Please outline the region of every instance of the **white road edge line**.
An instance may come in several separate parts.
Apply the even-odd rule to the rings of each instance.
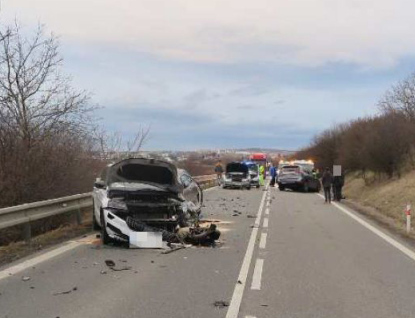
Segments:
[[[207,189],[204,189],[203,192],[211,191],[211,190],[219,188],[219,186],[213,186],[215,187],[211,187]]]
[[[415,261],[415,252],[414,252],[388,235],[362,219],[354,214],[343,207],[336,203],[332,202],[333,205],[353,219],[384,240],[399,250],[403,253],[410,258]],[[324,198],[324,196],[320,194],[316,194],[319,196],[323,198]]]
[[[268,218],[264,218],[263,223],[263,228],[268,228],[269,220]]]
[[[267,233],[263,233],[262,232],[260,241],[259,246],[259,248],[264,249],[266,248],[267,237]]]
[[[259,290],[261,289],[261,285],[262,275],[263,269],[264,259],[257,259],[254,270],[252,282],[251,286],[251,290]]]
[[[251,262],[253,257],[254,249],[258,232],[258,227],[260,223],[261,216],[265,201],[266,193],[268,192],[264,192],[257,214],[257,216],[254,227],[253,227],[250,238],[244,258],[242,264],[238,278],[238,281],[243,283],[242,284],[238,283],[235,286],[231,301],[227,311],[226,318],[238,318],[239,311],[242,300],[248,274]]]
[[[52,250],[34,258],[24,261],[23,262],[0,271],[0,280],[9,277],[43,262],[51,259],[59,255],[83,245],[87,244],[82,241],[73,241],[59,248]]]

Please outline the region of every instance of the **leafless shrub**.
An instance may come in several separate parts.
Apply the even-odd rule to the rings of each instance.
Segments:
[[[0,31],[0,207],[13,205],[76,193],[88,191],[96,171],[103,164],[98,160],[93,159],[91,150],[95,141],[91,137],[92,130],[90,117],[94,108],[90,106],[89,95],[83,91],[78,91],[72,88],[70,78],[62,74],[62,59],[58,53],[59,43],[54,35],[46,36],[40,25],[32,37],[24,37],[17,23],[14,27]]]

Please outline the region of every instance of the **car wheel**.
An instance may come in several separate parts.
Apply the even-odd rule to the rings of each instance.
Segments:
[[[309,187],[307,183],[305,183],[302,190],[303,190],[304,193],[308,193],[309,191]]]
[[[250,190],[251,188],[251,186],[249,186],[248,185],[247,190]]]
[[[96,219],[95,212],[95,205],[93,205],[92,218],[93,230],[96,231],[100,230],[101,227],[99,225]]]
[[[285,189],[285,187],[283,186],[279,186],[279,190],[282,191],[286,190]]]
[[[100,214],[101,226],[101,241],[104,245],[108,244],[112,242],[112,240],[109,236],[106,230],[105,220],[104,218],[104,214],[102,210]]]

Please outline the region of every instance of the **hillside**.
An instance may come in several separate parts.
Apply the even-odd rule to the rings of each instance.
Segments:
[[[407,202],[412,204],[413,216],[415,212],[415,171],[403,175],[400,179],[384,180],[379,181],[372,177],[368,179],[366,183],[364,179],[357,175],[348,175],[346,179],[346,184],[344,188],[344,195],[349,199],[364,207],[364,212],[375,218],[385,224],[401,231],[405,228],[406,217],[404,212]]]

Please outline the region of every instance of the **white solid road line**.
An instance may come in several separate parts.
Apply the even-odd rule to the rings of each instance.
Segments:
[[[260,290],[261,288],[261,284],[263,268],[264,260],[262,259],[257,259],[256,264],[254,270],[252,282],[251,287],[252,290]]]
[[[383,232],[367,222],[353,213],[349,211],[340,205],[336,203],[332,202],[333,205],[340,210],[353,219],[384,240],[399,250],[410,258],[415,261],[415,252],[414,252],[388,235]],[[316,194],[318,195],[324,199],[324,196],[320,194]]]
[[[219,186],[213,186],[215,187],[211,187],[207,189],[204,189],[203,192],[211,191],[211,190],[219,188]]]
[[[245,318],[257,318],[254,316],[245,316]]]
[[[86,244],[85,241],[79,240],[81,241],[72,241],[59,248],[55,249],[33,258],[22,262],[18,264],[0,271],[0,280],[9,277],[27,269],[37,265],[43,262],[51,259],[59,255],[78,247],[82,245]]]
[[[260,241],[259,246],[259,248],[264,249],[266,248],[267,237],[267,233],[263,233],[262,232]]]
[[[246,282],[247,278],[254,251],[254,249],[258,232],[258,227],[260,223],[261,216],[265,201],[266,193],[268,192],[264,192],[257,214],[255,225],[252,230],[246,253],[244,257],[238,278],[238,281],[243,283],[242,284],[238,283],[235,286],[231,301],[227,311],[226,318],[238,318],[239,311],[242,300]]]
[[[263,228],[268,228],[269,219],[268,218],[264,218],[263,223]]]

